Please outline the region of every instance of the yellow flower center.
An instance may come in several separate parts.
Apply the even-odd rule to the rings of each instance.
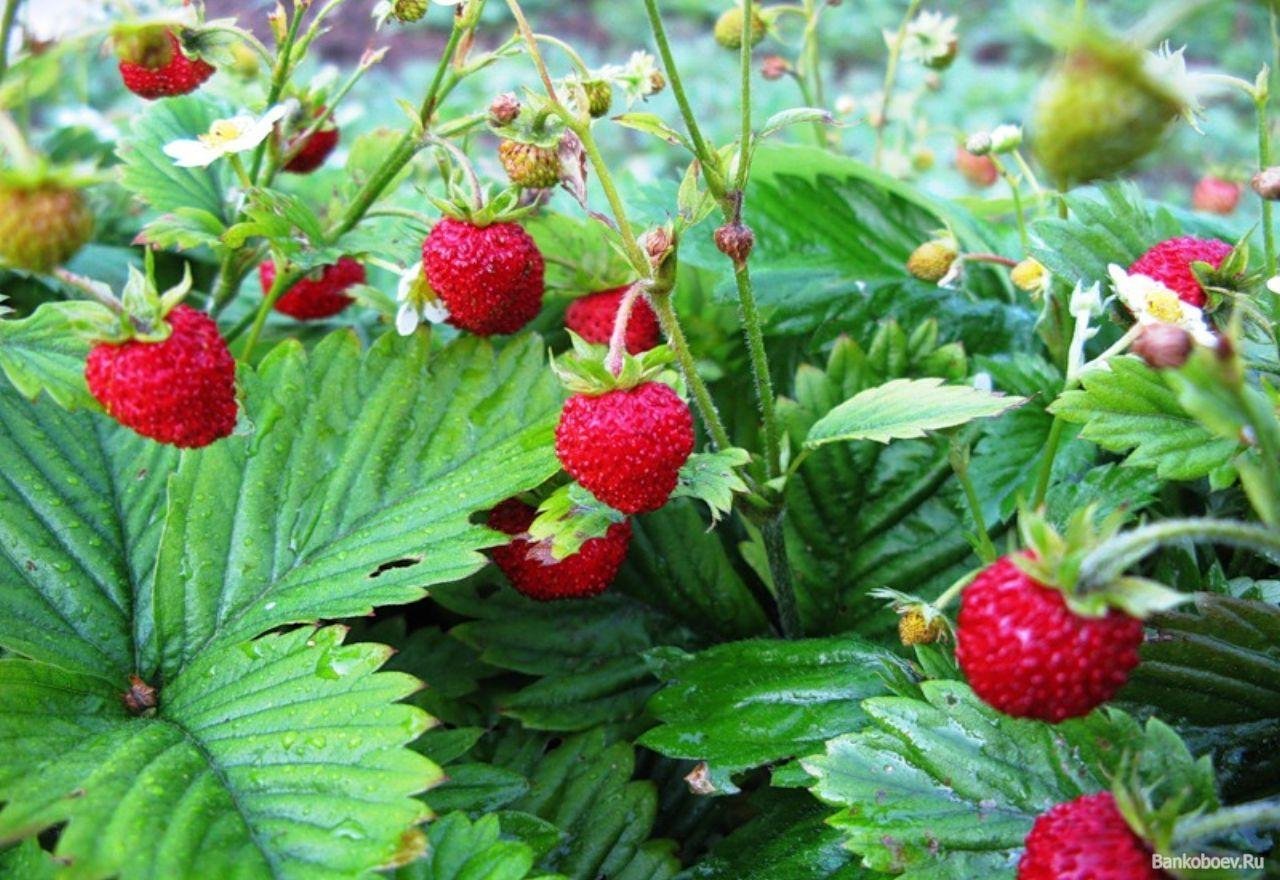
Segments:
[[[224,145],[239,138],[242,134],[240,127],[232,120],[218,120],[213,123],[207,133],[199,136],[200,141],[211,147]]]
[[[1151,291],[1148,295],[1146,305],[1147,312],[1157,320],[1163,323],[1177,324],[1182,318],[1182,303],[1175,293],[1166,289]]]

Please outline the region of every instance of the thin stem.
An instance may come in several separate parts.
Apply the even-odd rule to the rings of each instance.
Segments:
[[[265,294],[252,323],[244,349],[240,357],[242,363],[250,363],[252,355],[268,316],[278,299],[304,274],[293,268],[283,268],[283,261],[277,259],[276,263],[279,270],[269,291]]]
[[[752,141],[751,112],[751,82],[753,41],[751,36],[755,13],[753,0],[744,0],[740,39],[740,98],[741,126],[739,159],[736,180],[736,187],[740,192],[745,188],[748,175],[750,150]]]
[[[1018,180],[1009,171],[1003,162],[997,156],[991,155],[992,160],[998,172],[1010,189],[1015,209],[1015,217],[1021,245],[1024,253],[1028,252],[1030,248],[1030,241],[1025,220],[1025,214]]]
[[[1255,106],[1257,121],[1259,167],[1265,169],[1271,166],[1271,137],[1269,117],[1269,88],[1264,87],[1255,98]],[[1261,201],[1262,209],[1262,226],[1267,277],[1272,277],[1276,274],[1277,266],[1276,243],[1273,222],[1273,203],[1264,197]]]
[[[687,129],[697,157],[703,164],[704,172],[710,179],[711,173],[719,170],[710,165],[712,154],[703,137],[695,115],[684,88],[657,5],[656,0],[644,0],[654,38],[674,96]]]
[[[624,205],[609,168],[600,150],[589,125],[580,124],[573,120],[568,110],[562,107],[567,122],[580,140],[608,202],[629,257],[636,271],[646,276],[652,271],[647,255],[640,245],[627,216]]]
[[[205,33],[218,32],[233,35],[250,46],[268,66],[274,66],[275,59],[265,45],[255,36],[250,32],[229,24],[207,23],[201,26],[201,31]]]
[[[1037,508],[1044,503],[1050,484],[1054,462],[1062,440],[1063,433],[1065,429],[1065,422],[1056,414],[1053,419],[1048,437],[1032,503],[1032,508]]]
[[[546,44],[555,46],[563,51],[580,74],[585,78],[591,71],[580,54],[567,43],[553,36],[544,34],[535,34],[535,39]]]
[[[10,37],[17,12],[22,0],[5,0],[3,10],[0,14],[0,81],[2,81],[9,68],[9,56],[8,56]]]
[[[266,103],[267,109],[275,106],[281,95],[289,75],[292,49],[303,15],[303,10],[296,7],[288,25],[285,37],[280,46]],[[266,138],[255,150],[251,164],[251,178],[257,179],[261,169],[267,146],[272,138]]]
[[[1250,828],[1274,828],[1280,825],[1280,798],[1270,798],[1222,808],[1210,813],[1189,816],[1178,822],[1174,835],[1175,845],[1179,846],[1220,837],[1230,832],[1241,831]]]
[[[785,545],[784,519],[779,513],[762,525],[762,534],[777,606],[782,636],[787,639],[803,638],[804,632]]]
[[[227,158],[240,183],[245,189],[246,193],[254,187],[253,183],[248,174],[239,156],[235,154],[229,154]]]
[[[246,331],[256,318],[256,311],[249,311],[234,325],[224,334],[224,339],[229,346],[236,339]]]
[[[744,262],[736,266],[735,277],[758,403],[761,410],[764,432],[766,473],[771,480],[781,472],[781,450],[780,427],[776,412],[776,401],[767,353],[764,342],[761,321],[750,278],[748,265]]]
[[[525,40],[547,93],[553,103],[560,103],[556,91],[548,70],[537,47],[537,37],[528,22],[517,0],[507,0],[507,4],[516,21],[518,29]]]
[[[884,144],[884,133],[887,127],[891,101],[896,82],[897,73],[902,47],[904,43],[908,26],[921,4],[922,0],[911,0],[897,32],[890,46],[883,86],[883,92],[880,113],[876,130],[876,137],[874,157],[874,168],[881,168]]]
[[[979,557],[984,564],[991,564],[999,555],[991,539],[975,486],[971,480],[968,464],[969,450],[966,442],[962,451],[954,450],[950,458],[952,468],[962,486],[974,523],[979,544]]]
[[[1079,585],[1082,590],[1108,582],[1158,548],[1169,543],[1186,541],[1223,544],[1256,552],[1275,563],[1280,563],[1280,531],[1269,526],[1230,520],[1198,519],[1172,519],[1146,525],[1117,535],[1105,541],[1086,556],[1080,567]]]
[[[983,252],[976,253],[964,254],[963,258],[966,263],[971,262],[989,263],[1003,266],[1008,268],[1012,268],[1018,265],[1018,261],[1001,255]]]
[[[715,447],[722,450],[733,446],[706,385],[697,373],[696,364],[673,308],[670,295],[654,296],[652,304],[659,318],[663,331],[675,354],[683,376],[697,406],[699,413]]]
[[[804,14],[806,18],[799,76],[806,105],[826,109],[826,105],[820,63],[821,56],[820,37],[818,26],[823,7],[818,0],[804,0]],[[821,122],[814,122],[813,130],[819,145],[825,147],[830,143],[827,130]]]
[[[627,329],[634,305],[643,290],[643,285],[640,281],[629,287],[619,304],[611,334],[606,362],[606,366],[615,377],[621,373],[626,349],[626,335]]]
[[[932,603],[935,608],[940,611],[944,609],[958,596],[962,593],[964,589],[976,576],[977,572],[971,572],[962,576],[950,586],[940,595]]]

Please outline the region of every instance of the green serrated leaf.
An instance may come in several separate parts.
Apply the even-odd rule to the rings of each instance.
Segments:
[[[787,127],[794,125],[814,123],[827,124],[834,124],[834,119],[831,113],[821,108],[803,107],[787,109],[774,114],[768,118],[757,134],[759,138],[767,138]]]
[[[8,746],[0,771],[0,841],[28,835],[66,821],[54,851],[85,876],[245,877],[324,876],[355,878],[376,867],[412,858],[421,851],[421,837],[409,829],[423,818],[423,806],[409,796],[439,781],[440,770],[424,758],[401,748],[431,723],[425,712],[393,703],[419,687],[415,679],[396,673],[375,673],[389,652],[378,645],[344,645],[342,628],[302,629],[210,651],[162,685],[159,709],[150,717],[132,717],[119,699],[125,685],[27,660],[0,660],[0,734]]]
[[[732,511],[735,494],[746,492],[748,488],[737,470],[750,462],[750,453],[741,448],[730,448],[708,453],[694,453],[680,469],[678,485],[672,494],[672,498],[685,497],[705,502],[710,510],[713,525],[720,517]]]
[[[131,124],[128,134],[121,140],[118,151],[124,165],[121,181],[126,188],[140,197],[153,209],[160,212],[175,212],[185,209],[202,211],[222,221],[225,217],[223,194],[227,189],[228,179],[222,162],[205,168],[179,168],[163,150],[165,145],[177,140],[190,139],[207,131],[215,120],[233,115],[229,108],[212,102],[204,95],[188,95],[150,104]]]
[[[656,114],[645,112],[631,112],[614,117],[613,121],[622,126],[654,136],[672,145],[683,146],[692,152],[692,147],[684,135],[670,126]]]
[[[0,369],[21,395],[34,400],[43,392],[59,405],[68,409],[100,410],[101,406],[89,392],[84,376],[85,364],[91,345],[91,336],[110,337],[116,333],[120,319],[104,305],[91,301],[45,302],[29,317],[16,320],[0,320]]]
[[[806,447],[814,448],[828,443],[865,440],[887,443],[893,440],[925,437],[926,432],[965,424],[976,419],[994,417],[1025,403],[1026,398],[998,395],[969,386],[947,386],[938,378],[894,379],[880,386],[863,391],[833,409],[811,428],[805,442]]]
[[[428,853],[425,859],[400,869],[393,876],[398,880],[523,880],[531,875],[535,859],[533,850],[521,841],[502,839],[499,817],[495,815],[483,816],[473,823],[463,813],[450,813],[433,822],[427,829]]]
[[[1111,452],[1128,453],[1125,465],[1153,468],[1161,479],[1190,480],[1204,477],[1231,461],[1239,444],[1215,436],[1196,422],[1177,401],[1176,396],[1159,373],[1148,367],[1137,357],[1112,357],[1108,370],[1087,370],[1082,379],[1082,388],[1064,393],[1049,407],[1050,411],[1066,421],[1083,425],[1080,436]]]
[[[539,505],[537,516],[529,528],[530,539],[537,542],[550,540],[551,555],[556,560],[561,560],[578,552],[586,541],[604,536],[611,526],[626,521],[625,515],[605,505],[575,482],[560,487]]]
[[[676,649],[658,649],[648,656],[665,685],[650,701],[649,710],[661,723],[643,735],[637,743],[669,756],[704,761],[714,778],[725,779],[732,773],[818,752],[827,739],[860,729],[867,721],[860,704],[864,698],[885,693],[884,666],[901,663],[890,654],[859,638],[842,637],[793,641],[761,640],[727,643],[693,655]]]

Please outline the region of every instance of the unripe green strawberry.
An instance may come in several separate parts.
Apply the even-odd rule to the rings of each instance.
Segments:
[[[419,21],[425,14],[429,5],[428,0],[395,0],[393,7],[393,13],[396,19],[402,22],[409,23]]]
[[[591,117],[598,118],[605,116],[612,106],[613,94],[613,87],[607,80],[597,79],[587,81],[582,84],[587,97],[588,105],[588,111]]]
[[[1071,51],[1041,87],[1034,112],[1035,152],[1052,180],[1072,185],[1110,176],[1147,154],[1158,145],[1166,128],[1186,107],[1176,94],[1145,72],[1142,52],[1133,47],[1114,43],[1084,46]]]
[[[11,266],[35,272],[47,271],[66,262],[87,242],[92,233],[94,220],[82,194],[79,190],[48,181],[39,182],[0,181],[0,257]]]
[[[714,37],[716,42],[727,49],[738,50],[742,47],[743,10],[736,6],[725,11],[717,20],[714,27]],[[755,10],[753,4],[750,26],[751,46],[757,45],[765,38],[767,27],[765,21]]]
[[[544,189],[556,186],[561,181],[561,165],[558,153],[554,148],[543,147],[511,140],[503,140],[499,146],[499,158],[512,183],[518,186],[534,189]]]

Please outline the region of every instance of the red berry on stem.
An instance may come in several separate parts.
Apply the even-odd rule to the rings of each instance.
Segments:
[[[999,177],[999,173],[992,159],[985,155],[980,156],[969,152],[963,146],[959,146],[956,151],[955,160],[956,167],[969,183],[975,187],[984,188],[993,185]]]
[[[964,591],[957,621],[957,659],[974,691],[987,703],[1008,715],[1035,718],[1055,723],[1086,714],[1111,698],[1123,687],[1130,671],[1138,662],[1143,633],[1142,621],[1113,608],[1100,618],[1084,617],[1070,609],[1062,592],[1037,581],[1017,567],[1009,556],[985,568]]]
[[[279,297],[274,306],[274,310],[299,320],[312,320],[332,317],[347,308],[354,300],[344,292],[354,285],[365,283],[366,275],[364,267],[351,257],[343,257],[336,263],[324,267],[319,276],[301,279]],[[275,282],[276,272],[274,263],[269,260],[259,265],[260,282],[265,295]]]
[[[1183,236],[1161,242],[1144,253],[1128,270],[1129,274],[1141,274],[1160,282],[1175,292],[1182,301],[1201,308],[1206,302],[1205,294],[1191,267],[1192,262],[1202,261],[1217,269],[1232,251],[1232,246],[1220,240]]]
[[[285,147],[286,153],[298,150],[284,166],[285,171],[293,173],[309,173],[320,167],[336,147],[340,138],[339,129],[330,125],[316,131],[299,144],[302,134],[301,132],[290,138]],[[321,107],[315,112],[317,117],[325,112],[325,108]]]
[[[630,389],[619,389],[598,395],[575,394],[565,403],[556,432],[556,453],[564,469],[599,500],[624,513],[635,514],[662,508],[677,485],[679,471],[694,448],[693,420],[688,405],[668,386],[659,382],[647,382]]]
[[[235,362],[211,317],[185,305],[177,305],[165,319],[173,327],[170,336],[161,342],[131,340],[120,344],[98,343],[89,352],[85,373],[89,390],[113,418],[140,434],[163,443],[186,448],[202,447],[231,434],[236,424]]]
[[[1192,199],[1193,208],[1197,211],[1222,215],[1228,215],[1234,212],[1240,200],[1242,188],[1239,184],[1211,175],[1206,175],[1198,181],[1193,190]]]
[[[532,320],[540,310],[544,288],[544,261],[532,237],[517,224],[502,221],[483,227],[447,216],[437,223],[423,243],[423,263],[428,282],[450,311],[449,323],[478,335],[508,334],[516,332]]]
[[[1038,817],[1025,841],[1025,850],[1018,867],[1017,880],[1165,880],[1168,874],[1153,867],[1152,850],[1132,830],[1117,807],[1114,797],[1110,792],[1103,792],[1056,805]]]
[[[603,536],[587,540],[577,552],[557,562],[548,562],[546,556],[535,551],[536,544],[523,537],[535,519],[536,509],[516,499],[508,499],[493,509],[488,516],[489,526],[508,535],[517,536],[509,543],[491,551],[494,562],[510,581],[516,590],[529,597],[541,601],[571,598],[583,598],[599,594],[611,584],[626,556],[632,532],[630,521],[611,524]]]
[[[154,42],[149,38],[143,37],[143,51],[132,60],[121,59],[118,66],[124,85],[132,92],[145,99],[150,99],[187,94],[195,90],[215,73],[215,68],[202,59],[189,57],[183,51],[179,40],[172,30],[167,30],[164,43],[147,46],[145,42]]]
[[[609,345],[618,309],[629,286],[624,286],[590,294],[572,302],[565,313],[565,326],[589,343]],[[660,329],[657,317],[647,300],[642,296],[634,302],[627,325],[625,340],[626,350],[631,354],[638,354],[656,347],[660,341]]]

